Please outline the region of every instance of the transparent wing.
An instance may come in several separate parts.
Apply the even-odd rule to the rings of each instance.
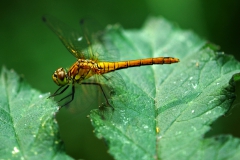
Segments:
[[[107,36],[106,32],[109,32],[109,29],[104,30],[99,30],[103,28],[103,26],[102,28],[99,22],[94,19],[90,18],[85,18],[80,21],[80,25],[84,36],[87,41],[88,45],[92,47],[87,48],[89,49],[89,53],[93,53],[92,58],[94,60],[97,62],[100,61],[115,61],[119,60],[119,53],[112,43],[111,38]]]
[[[114,44],[112,35],[113,36],[116,32],[118,32],[120,28],[119,27],[115,27],[109,26],[103,31],[105,32],[98,32],[97,36],[97,43],[95,44],[100,44],[100,47],[97,48],[97,50],[100,54],[99,53],[98,58],[102,61],[119,61],[120,59],[119,49],[116,47],[120,44]]]
[[[126,89],[126,85],[121,75],[116,71],[114,72],[112,72],[105,74],[99,76],[97,75],[100,82],[106,84],[110,89],[111,96],[112,95],[118,95],[123,92],[121,91]]]
[[[79,31],[72,28],[67,25],[56,18],[52,16],[48,15],[46,15],[42,17],[43,20],[51,30],[55,33],[65,46],[71,54],[77,58],[88,59],[90,59],[96,61],[96,62],[101,61],[112,61],[119,60],[119,55],[117,49],[111,45],[111,41],[106,35],[105,37],[105,32],[101,31],[99,23],[98,22],[94,20],[89,18],[80,20],[80,27]]]
[[[55,33],[65,46],[71,54],[77,58],[91,59],[96,56],[93,55],[93,51],[91,47],[91,41],[89,35],[92,34],[89,30],[88,33],[82,33],[88,30],[84,28],[86,26],[84,25],[83,24],[82,30],[79,31],[75,30],[67,25],[56,18],[52,16],[48,15],[46,15],[42,17],[43,20],[51,30]]]
[[[120,94],[124,90],[125,90],[126,85],[121,75],[116,72],[111,72],[106,74],[100,75],[95,74],[94,76],[86,80],[86,82],[92,82],[96,83],[101,84],[102,88],[103,86],[103,92],[108,96],[105,98],[111,99],[112,96]]]

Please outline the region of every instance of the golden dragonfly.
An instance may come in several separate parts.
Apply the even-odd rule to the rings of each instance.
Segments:
[[[95,85],[99,86],[105,98],[108,105],[111,106],[105,93],[102,86],[102,83],[98,81],[90,82],[84,81],[90,78],[95,76],[97,80],[99,78],[96,77],[103,76],[105,79],[104,75],[111,72],[122,69],[127,69],[125,68],[140,66],[158,64],[168,64],[180,62],[178,58],[170,57],[161,57],[141,59],[124,61],[101,61],[100,57],[103,59],[109,57],[105,53],[101,54],[95,51],[92,46],[92,39],[93,33],[89,31],[87,26],[84,20],[80,21],[81,30],[77,31],[69,27],[64,23],[57,19],[51,16],[43,16],[42,19],[47,25],[58,37],[62,42],[71,54],[77,58],[77,60],[69,69],[59,68],[53,73],[52,78],[55,83],[60,87],[49,97],[54,97],[59,95],[66,91],[71,84],[72,88],[72,92],[58,101],[59,102],[69,97],[71,99],[59,108],[67,105],[73,101],[75,93],[75,84],[90,85]]]

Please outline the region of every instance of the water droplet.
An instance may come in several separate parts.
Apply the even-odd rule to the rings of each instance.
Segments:
[[[191,113],[194,113],[196,111],[192,110]]]
[[[160,136],[156,138],[158,139],[158,140],[162,138],[162,136]]]
[[[197,130],[196,127],[192,126],[191,127],[195,132]]]
[[[143,128],[146,129],[149,127],[147,125],[143,125]]]
[[[43,95],[39,95],[39,98],[43,98]]]
[[[210,104],[218,99],[215,98],[211,100],[210,100],[208,104]]]
[[[180,135],[181,133],[181,131],[179,131],[174,134],[176,135]]]
[[[192,84],[192,86],[195,90],[197,88],[197,84]]]
[[[12,153],[12,154],[16,154],[19,153],[19,149],[16,147],[14,147]]]
[[[80,41],[84,38],[82,37],[80,37],[76,40]]]
[[[207,113],[206,111],[206,115],[211,114],[211,111],[208,111]]]

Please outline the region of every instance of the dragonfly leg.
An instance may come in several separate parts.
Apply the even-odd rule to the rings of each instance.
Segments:
[[[65,106],[69,104],[69,103],[73,101],[75,92],[75,87],[76,86],[72,85],[72,92],[68,95],[59,100],[58,102],[60,102],[65,99],[71,96],[71,100],[70,100],[63,105],[60,106],[60,109]]]
[[[110,104],[104,91],[101,84],[100,83],[88,82],[83,82],[80,84],[89,85],[95,85],[99,86],[105,98],[108,105],[114,110],[114,109],[111,104]],[[102,104],[100,107],[103,106]]]
[[[65,88],[63,88],[64,86],[59,87],[52,95],[49,96],[48,98],[50,98],[50,97],[54,97],[63,93],[69,86],[68,84]],[[63,89],[62,88],[63,88]],[[61,89],[62,89],[62,90]],[[61,90],[61,91],[60,90]],[[59,92],[59,93],[58,93]]]
[[[104,79],[105,78],[108,82],[111,78],[112,77],[107,77],[104,75],[102,75]],[[110,91],[110,96],[115,95],[115,91],[113,90]]]
[[[71,100],[67,102],[63,105],[62,104],[59,108],[59,110],[64,106],[68,105],[69,103],[73,101],[74,97],[75,89],[74,85],[72,85],[72,92],[68,95],[59,100],[58,102],[60,102],[65,99],[71,96],[72,96]],[[61,94],[68,89],[69,85],[65,86],[66,87],[63,86],[59,87],[56,92],[49,96],[48,98],[53,97],[54,97]]]

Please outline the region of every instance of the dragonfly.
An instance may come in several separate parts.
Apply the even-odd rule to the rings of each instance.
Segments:
[[[109,78],[105,75],[115,72],[114,71],[128,68],[133,67],[149,65],[158,64],[168,64],[180,62],[178,58],[170,57],[161,57],[140,59],[123,61],[111,61],[107,59],[110,56],[105,53],[100,53],[94,50],[93,46],[92,41],[97,38],[92,35],[94,35],[93,30],[90,30],[87,24],[84,20],[80,20],[81,31],[75,30],[67,25],[56,18],[48,15],[42,17],[43,22],[55,33],[67,49],[77,60],[69,69],[59,68],[53,73],[52,77],[53,81],[60,87],[49,97],[53,97],[63,94],[71,85],[71,93],[62,98],[57,102],[60,102],[68,98],[70,99],[65,104],[61,105],[59,109],[66,106],[74,100],[75,90],[75,84],[86,85],[94,85],[99,86],[103,94],[107,104],[112,107],[102,86],[104,84],[98,80],[102,77],[107,80]],[[85,81],[91,78],[91,77],[95,77],[95,81]],[[119,78],[118,76],[114,76],[115,79]]]

